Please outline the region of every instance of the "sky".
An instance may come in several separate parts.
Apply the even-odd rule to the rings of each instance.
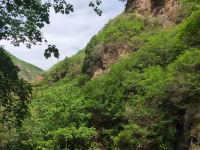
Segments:
[[[51,67],[58,62],[62,60],[66,57],[72,56],[85,47],[91,38],[93,36],[98,33],[98,31],[102,29],[107,22],[122,12],[124,8],[124,3],[117,0],[102,0],[103,2],[100,8],[103,10],[103,14],[100,18],[88,5],[91,0],[70,0],[74,6],[74,13],[67,15],[56,14],[52,11],[50,14],[50,25],[46,25],[42,30],[44,37],[48,40],[48,44],[55,44],[59,50],[61,58],[57,59],[53,57],[47,59],[43,56],[45,48],[47,48],[47,44],[40,45],[34,46],[33,45],[31,49],[27,49],[25,45],[21,45],[20,47],[15,47],[8,41],[0,41],[0,45],[4,45],[5,49],[18,58],[41,68],[44,70],[48,70]]]

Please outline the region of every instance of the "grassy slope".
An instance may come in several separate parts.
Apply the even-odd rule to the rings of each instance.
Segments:
[[[35,80],[39,79],[39,78],[44,72],[43,70],[31,64],[21,60],[17,58],[8,52],[9,56],[13,59],[12,60],[16,66],[17,65],[20,69],[19,76],[24,79],[31,82]]]

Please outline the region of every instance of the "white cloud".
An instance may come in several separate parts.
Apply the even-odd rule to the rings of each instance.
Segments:
[[[47,60],[43,57],[44,49],[47,47],[44,45],[33,46],[30,51],[24,46],[16,47],[12,46],[9,42],[1,41],[0,45],[5,45],[5,49],[17,57],[28,62],[40,67],[45,70],[49,68],[54,64],[63,59],[67,56],[71,56],[81,49],[83,49],[86,45],[92,36],[96,34],[109,20],[117,15],[124,10],[124,4],[116,0],[103,0],[103,3],[101,7],[103,11],[103,16],[100,17],[96,15],[92,9],[87,6],[91,0],[84,0],[78,1],[70,0],[74,6],[75,12],[71,14],[66,16],[67,15],[55,14],[52,10],[50,20],[50,25],[47,25],[43,30],[44,36],[50,44],[55,44],[60,51],[60,59],[51,58]]]

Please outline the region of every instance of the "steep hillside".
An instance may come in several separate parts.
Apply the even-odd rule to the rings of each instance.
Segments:
[[[56,65],[46,73],[45,78],[47,82],[43,82],[35,88],[34,95],[30,106],[32,114],[30,118],[25,121],[22,128],[8,146],[12,150],[18,147],[26,147],[23,149],[31,149],[58,150],[63,149],[114,150],[196,150],[200,149],[200,61],[200,5],[199,1],[193,0],[166,0],[159,4],[157,0],[148,0],[144,1],[134,0],[129,0],[127,4],[126,11],[109,22],[98,34],[93,37],[84,50],[70,58],[68,58]],[[149,12],[143,14],[139,11],[144,5]],[[169,15],[163,22],[161,15]]]
[[[159,1],[155,0],[130,0],[127,2],[126,13],[122,14],[108,23],[102,31],[98,34],[92,38],[90,42],[85,49],[86,57],[84,61],[83,72],[91,75],[92,76],[97,76],[103,72],[107,69],[109,65],[114,63],[120,58],[128,53],[138,50],[144,43],[146,43],[150,35],[160,31],[162,31],[158,29],[164,28],[168,28],[179,23],[188,15],[189,11],[193,5],[191,3],[183,2],[182,3],[178,0],[163,0]]]
[[[21,60],[17,58],[8,52],[7,52],[12,59],[12,60],[14,63],[14,64],[18,66],[20,70],[19,75],[22,78],[27,81],[32,82],[36,80],[41,80],[42,78],[42,76],[41,76],[44,72],[43,70],[31,64]]]
[[[58,63],[52,67],[47,71],[43,74],[44,79],[43,83],[44,82],[50,83],[57,82],[67,76],[69,77],[73,77],[74,78],[78,75],[80,75],[82,71],[82,67],[85,56],[85,52],[86,51],[82,50],[75,55],[70,57],[67,57],[62,61]]]

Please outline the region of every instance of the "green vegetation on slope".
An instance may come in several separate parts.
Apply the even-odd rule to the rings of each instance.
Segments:
[[[200,24],[199,19],[200,13],[198,5],[192,1],[193,9],[187,11],[188,17],[182,23],[169,27],[164,27],[151,20],[151,18],[142,18],[132,14],[123,14],[109,23],[99,34],[94,37],[85,49],[86,55],[84,59],[83,51],[74,56],[63,61],[50,70],[46,75],[48,80],[53,80],[55,84],[49,84],[45,82],[41,85],[35,88],[35,92],[30,106],[31,110],[32,116],[25,121],[23,126],[16,134],[7,146],[7,149],[22,150],[39,150],[84,149],[97,150],[103,149],[135,150],[139,149],[146,150],[172,150],[195,149],[200,148],[199,130],[200,122],[199,114],[200,102],[200,55],[199,30]],[[87,75],[91,75],[89,69],[99,61],[94,54],[99,50],[97,45],[102,44],[121,42],[124,44],[130,44],[133,50],[129,57],[120,59],[117,63],[112,65],[107,72],[95,79],[89,80]],[[122,34],[130,29],[130,34]],[[74,72],[78,72],[75,76],[71,76]],[[132,24],[135,20],[136,24]]]
[[[32,82],[38,80],[42,80],[40,79],[43,72],[45,72],[41,69],[29,63],[23,61],[17,58],[11,54],[7,52],[11,58],[14,64],[20,69],[19,76],[20,77],[27,81]]]
[[[112,20],[105,26],[103,30],[93,37],[85,49],[86,56],[84,62],[83,68],[83,72],[91,75],[93,70],[92,70],[94,66],[101,66],[101,62],[99,62],[100,57],[102,53],[104,53],[104,51],[103,51],[105,46],[111,43],[114,45],[116,44],[121,45],[125,45],[137,47],[132,43],[130,39],[141,33],[145,26],[145,19],[139,18],[134,14],[122,14],[116,18]]]
[[[81,50],[75,55],[69,58],[67,57],[62,61],[58,63],[51,68],[45,73],[44,74],[44,82],[49,82],[47,83],[56,82],[62,79],[67,76],[67,77],[74,78],[78,76],[76,75],[80,75],[82,71],[82,67],[85,55],[85,51],[83,50]]]

